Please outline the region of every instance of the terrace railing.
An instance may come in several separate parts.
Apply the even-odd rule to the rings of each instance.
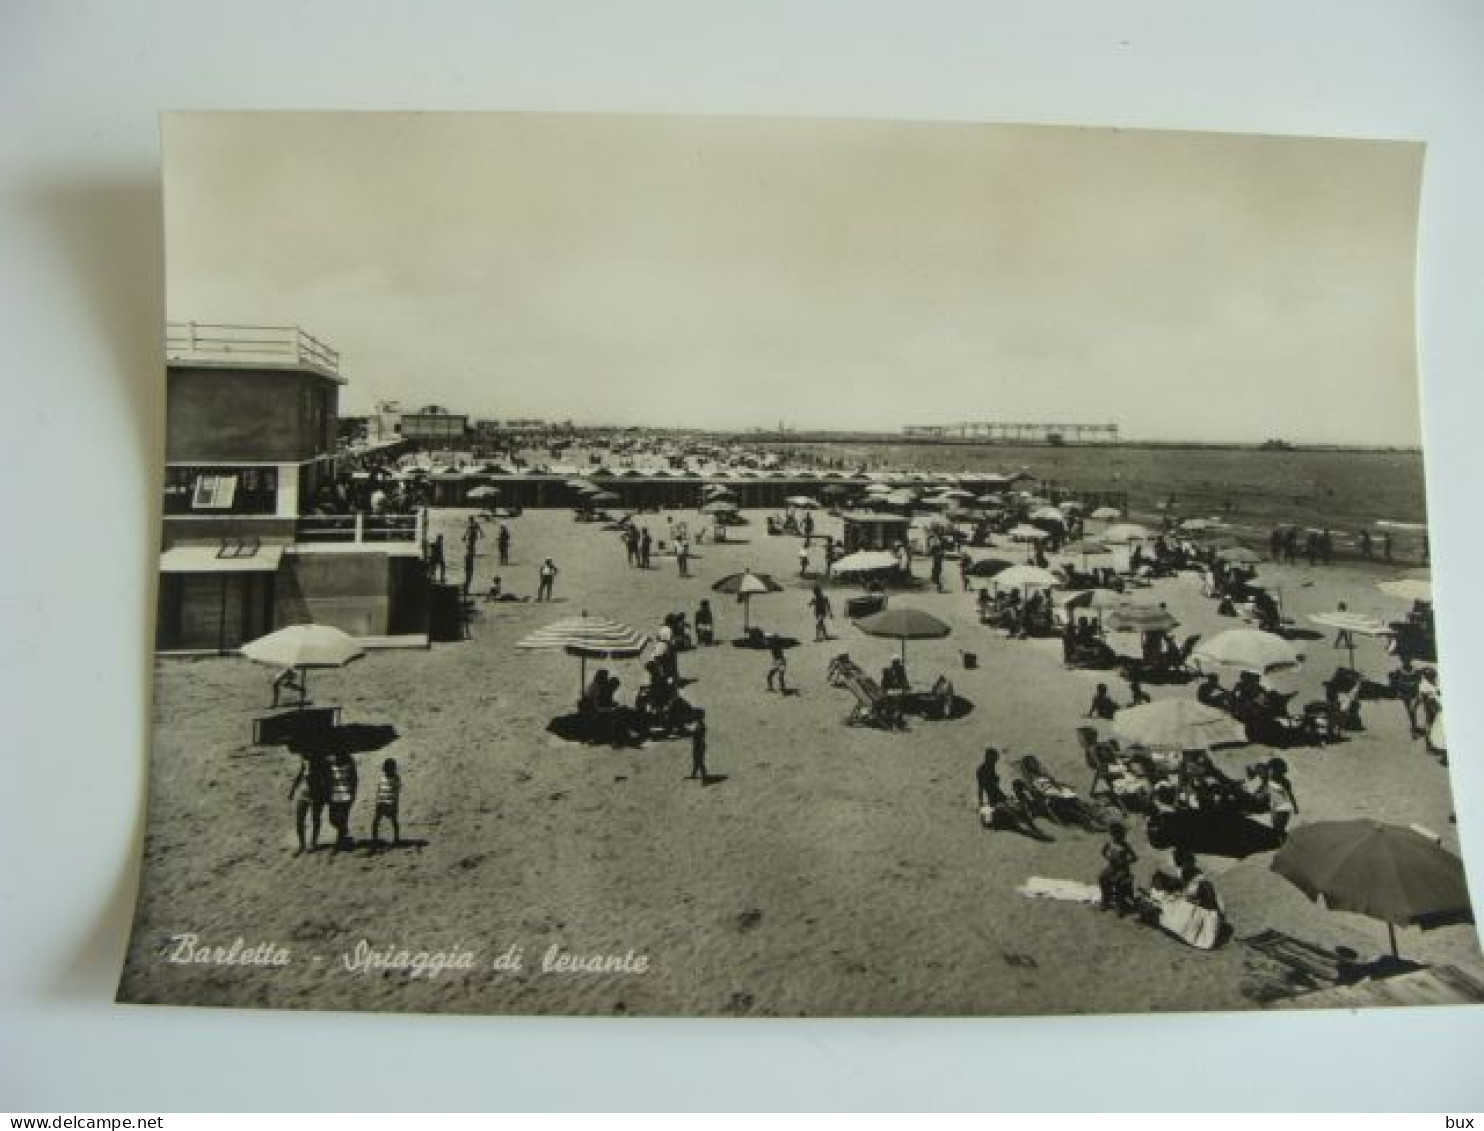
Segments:
[[[413,514],[383,514],[314,515],[301,517],[296,523],[295,540],[300,543],[376,544],[397,543],[421,544],[424,536],[425,512],[420,510]]]
[[[339,353],[298,326],[258,326],[185,322],[168,322],[166,328],[166,357],[172,361],[196,361],[220,364],[228,362],[285,366],[292,365],[303,366],[335,376],[339,376]]]

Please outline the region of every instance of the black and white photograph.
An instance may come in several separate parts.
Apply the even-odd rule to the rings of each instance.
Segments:
[[[190,112],[163,117],[165,441],[147,812],[137,907],[118,997],[132,1004],[432,1013],[771,1018],[1041,1015],[1432,1006],[1484,1001],[1484,972],[1460,849],[1434,609],[1414,312],[1424,146],[1414,141],[863,119],[540,113]]]

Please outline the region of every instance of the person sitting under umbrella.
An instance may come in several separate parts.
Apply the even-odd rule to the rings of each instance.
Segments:
[[[1109,692],[1107,684],[1099,683],[1096,687],[1093,699],[1086,713],[1085,717],[1107,720],[1113,719],[1119,708]]]
[[[945,674],[940,674],[933,684],[929,693],[928,712],[930,717],[941,720],[946,719],[951,715],[956,697],[954,686]]]
[[[881,685],[883,691],[890,695],[904,695],[910,692],[910,685],[904,663],[900,658],[895,658],[882,670]]]
[[[1212,672],[1206,674],[1196,692],[1196,700],[1206,706],[1222,710],[1228,710],[1230,703],[1230,698],[1227,692],[1221,686],[1219,673]]]
[[[306,688],[296,669],[292,667],[285,667],[272,681],[272,690],[273,698],[272,707],[276,708],[281,705],[281,701],[286,692],[297,696],[302,703],[303,698],[306,693]]]

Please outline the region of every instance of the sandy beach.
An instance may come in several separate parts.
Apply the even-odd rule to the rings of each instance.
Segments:
[[[1075,736],[1097,681],[1127,700],[1117,674],[1064,669],[1058,640],[1015,641],[982,626],[952,567],[947,590],[893,594],[892,605],[920,607],[953,625],[952,636],[907,646],[915,684],[946,672],[973,709],[953,721],[913,720],[906,734],[845,725],[851,695],[826,683],[827,662],[843,650],[874,672],[899,651],[895,641],[866,637],[843,614],[852,587],[832,584],[834,641],[815,643],[796,537],[769,537],[757,511],[728,544],[698,545],[688,580],[662,555],[648,571],[628,567],[617,535],[553,509],[512,519],[512,565],[496,569],[492,537],[480,544],[475,593],[499,571],[509,592],[532,596],[542,555],[560,566],[554,603],[481,603],[468,641],[372,653],[344,670],[314,673],[314,701],[343,705],[343,723],[395,728],[394,741],[357,755],[361,784],[351,831],[368,837],[377,767],[396,757],[404,782],[401,847],[296,855],[289,787],[299,760],[283,746],[253,746],[251,720],[268,712],[269,672],[239,657],[158,660],[144,883],[120,998],[134,1002],[411,1011],[779,1016],[1088,1013],[1252,1008],[1281,988],[1284,971],[1237,941],[1207,953],[1091,906],[1026,898],[1015,890],[1032,876],[1091,882],[1099,869],[1099,835],[1055,826],[1051,844],[981,828],[974,806],[974,768],[986,743],[1040,760],[1085,795],[1089,777]],[[693,612],[703,596],[716,607],[718,645],[681,655],[686,697],[709,714],[711,784],[688,780],[690,745],[684,737],[619,751],[561,740],[546,727],[576,704],[579,662],[560,653],[518,651],[516,641],[556,618],[591,612],[653,632],[667,612]],[[1364,816],[1427,827],[1458,851],[1447,769],[1411,739],[1398,702],[1366,702],[1365,731],[1335,745],[1284,751],[1301,810],[1298,823]],[[1384,923],[1319,907],[1270,870],[1267,852],[1240,860],[1204,857],[1238,940],[1267,928],[1374,958],[1388,949]],[[1347,600],[1351,609],[1394,618],[1406,608],[1374,589],[1395,567],[1356,562],[1324,568],[1265,564],[1260,571],[1297,621]],[[788,653],[793,696],[765,692],[766,653],[733,646],[743,610],[710,583],[746,567],[775,575],[787,589],[752,601],[752,623],[804,641]],[[172,938],[188,933],[211,945],[274,943],[292,952],[288,965],[262,967],[168,962]],[[360,940],[377,950],[470,952],[472,968],[427,975],[346,968]],[[1481,962],[1473,926],[1399,931],[1402,954],[1425,964]],[[1182,634],[1231,628],[1193,581],[1177,577],[1145,591],[1180,617]],[[1298,703],[1312,698],[1345,655],[1324,638],[1306,640]],[[563,955],[644,957],[646,970],[593,973],[547,969]],[[1361,641],[1356,667],[1378,680],[1395,664],[1376,640]],[[1149,847],[1135,821],[1136,874],[1143,883],[1166,857]],[[1247,745],[1214,756],[1230,774],[1272,751]],[[644,680],[638,661],[613,663],[627,701]],[[470,511],[434,512],[452,547]],[[635,519],[664,538],[666,515]],[[519,971],[491,967],[518,946]],[[1192,695],[1179,686],[1148,688],[1154,697]],[[839,521],[824,516],[817,532],[838,533]]]

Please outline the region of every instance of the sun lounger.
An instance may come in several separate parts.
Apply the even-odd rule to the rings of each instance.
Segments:
[[[1096,810],[1079,796],[1073,788],[1051,776],[1034,755],[1028,755],[1016,760],[1017,786],[1023,783],[1030,803],[1037,813],[1062,824],[1076,825],[1090,831],[1096,831],[1106,827],[1106,822]]]
[[[891,729],[905,729],[899,702],[885,693],[875,681],[866,676],[853,673],[845,673],[843,680],[844,686],[850,690],[856,702],[846,720],[846,725],[871,725]]]

